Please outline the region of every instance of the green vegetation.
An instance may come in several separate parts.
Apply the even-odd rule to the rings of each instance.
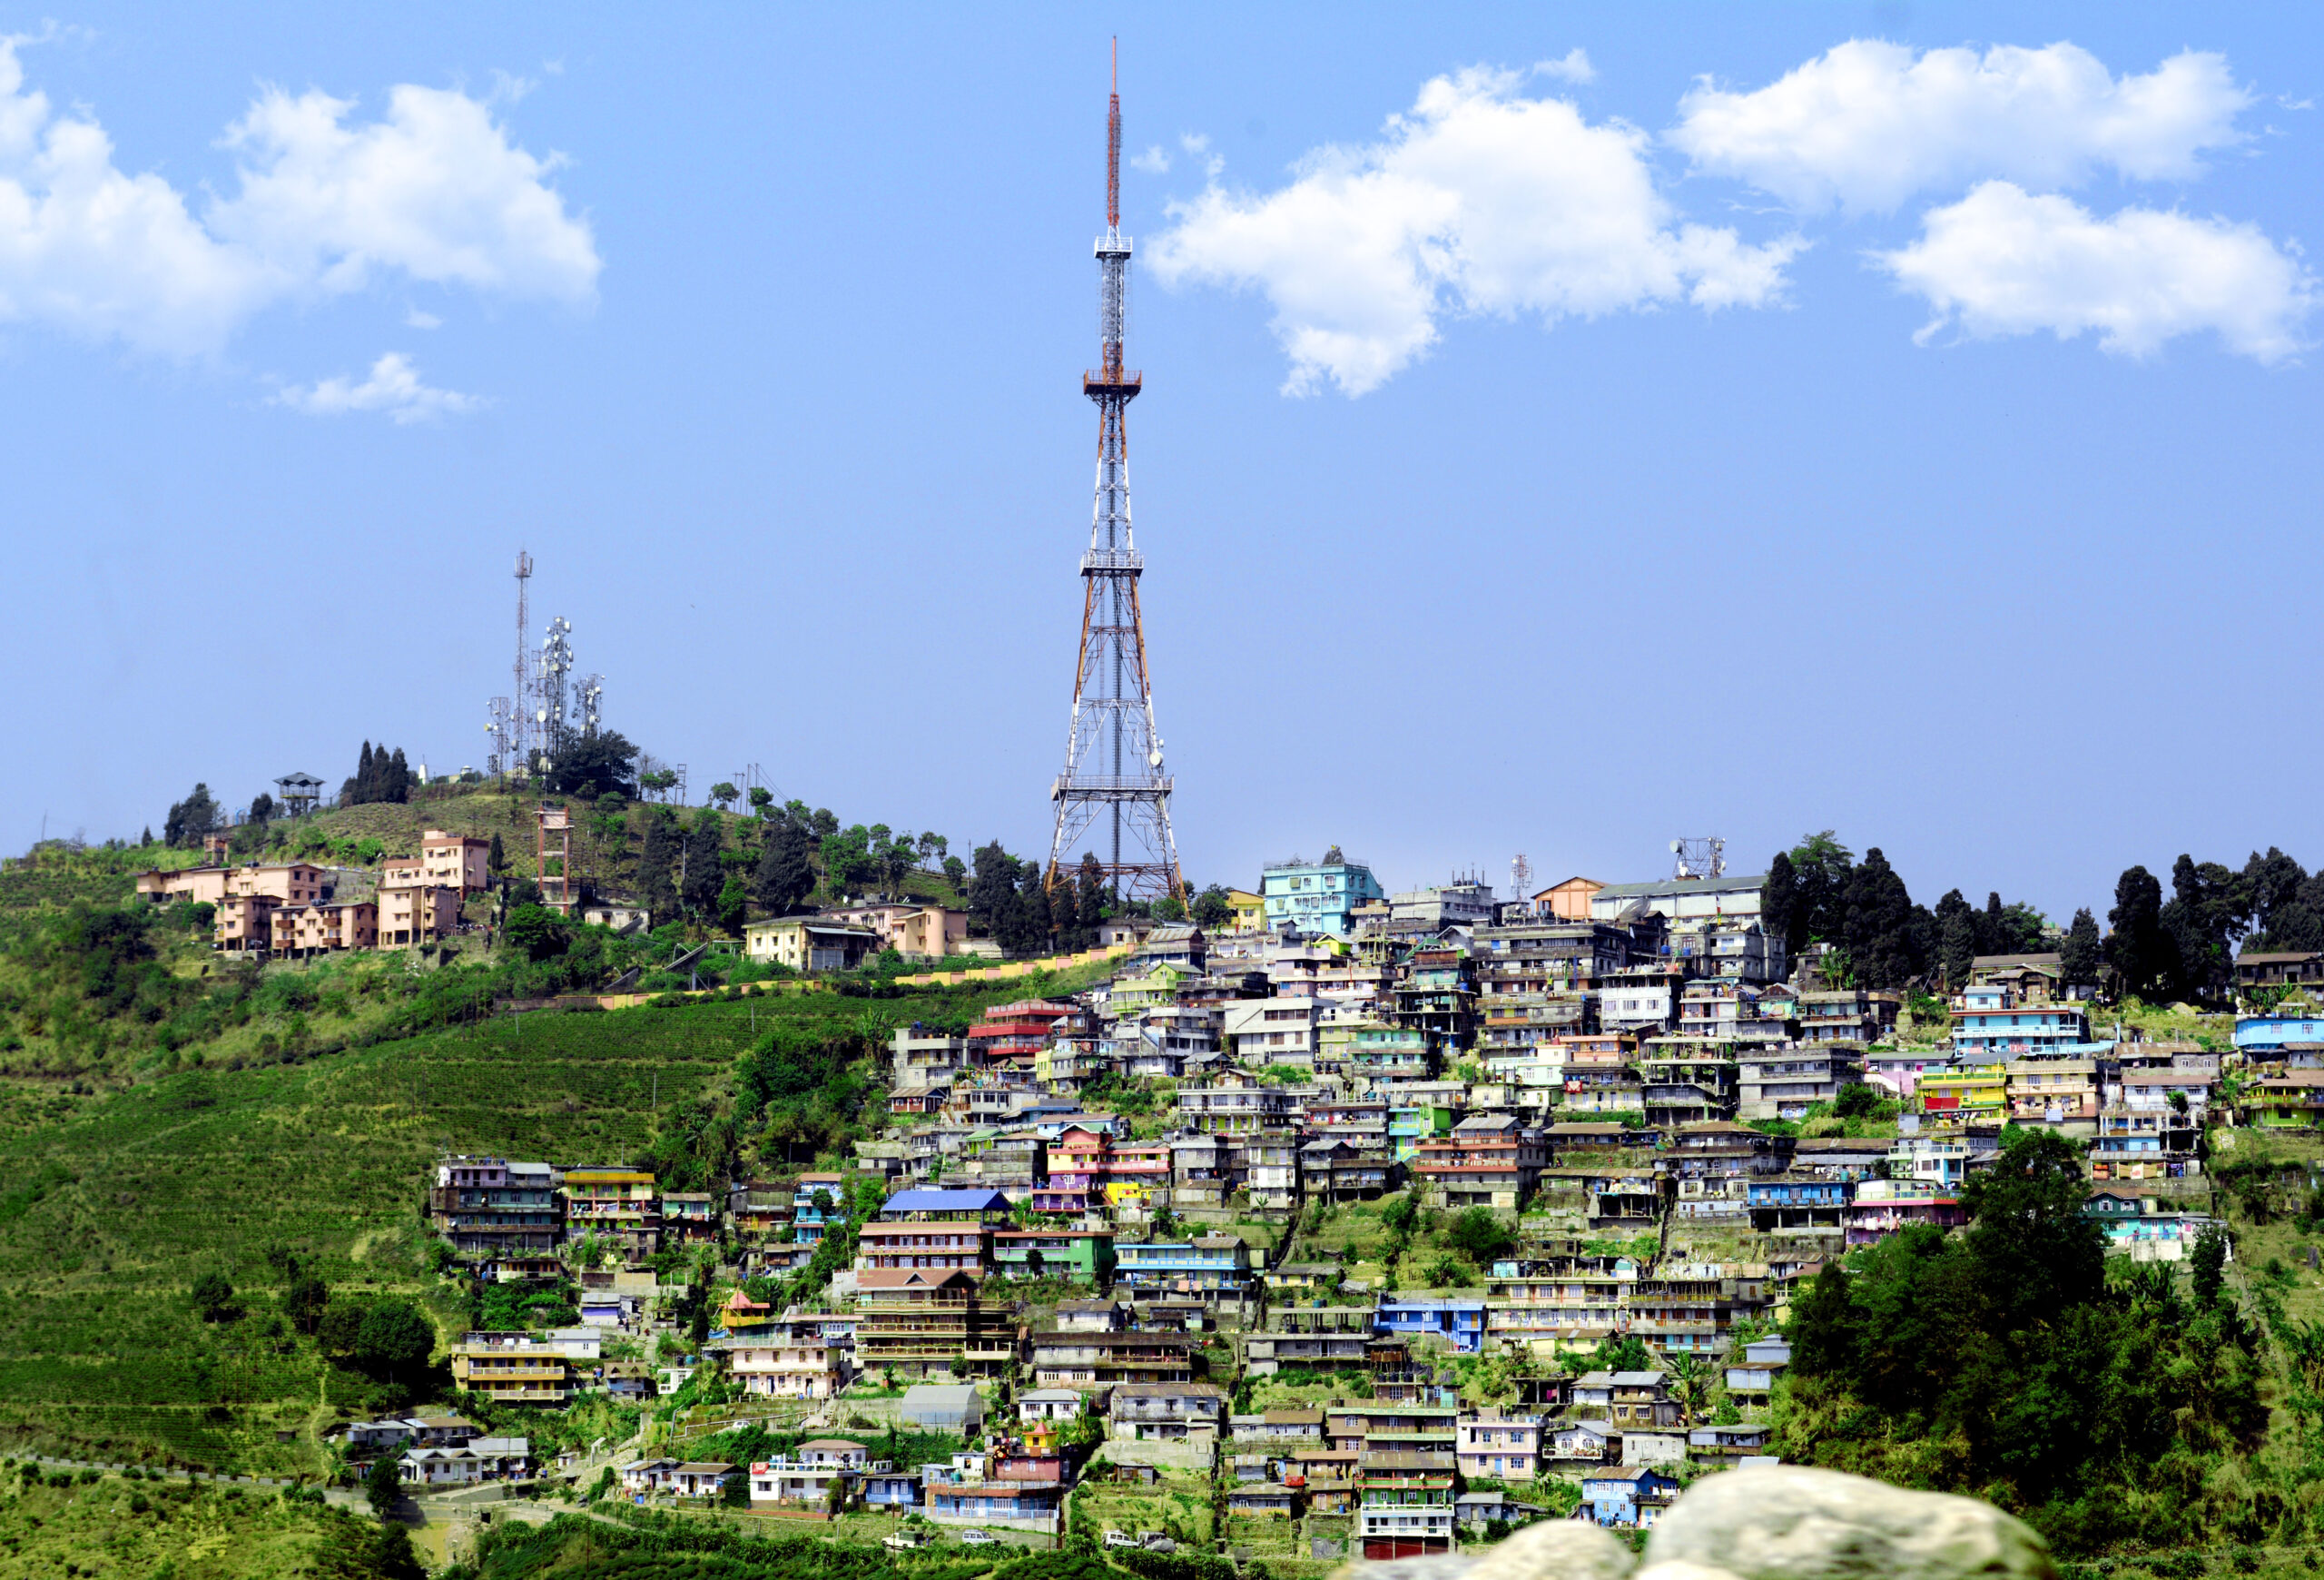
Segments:
[[[2269,1531],[2285,1516],[2284,1494],[2263,1488],[2253,1456],[2267,1430],[2258,1333],[2200,1269],[2192,1299],[2181,1299],[2168,1264],[2151,1264],[2121,1286],[2107,1286],[2100,1229],[2084,1216],[2077,1149],[2044,1131],[2016,1138],[1993,1172],[1973,1178],[1964,1196],[1974,1223],[1959,1237],[1918,1225],[1822,1274],[1793,1312],[1794,1362],[1778,1389],[1776,1421],[1786,1460],[1827,1465],[1908,1485],[1977,1494],[2020,1511],[2064,1552],[2099,1551],[2124,1542],[2186,1543],[2217,1530]]]
[[[543,1526],[497,1524],[480,1534],[474,1557],[442,1573],[442,1580],[658,1580],[675,1575],[714,1580],[1118,1580],[1120,1573],[1092,1554],[1074,1551],[1030,1552],[1005,1545],[979,1550],[947,1545],[901,1555],[870,1543],[828,1542],[809,1535],[768,1538],[746,1535],[730,1526],[616,1507],[623,1525],[564,1514]]]
[[[324,1507],[314,1494],[196,1486],[182,1481],[133,1482],[118,1476],[19,1476],[19,1466],[0,1466],[0,1575],[136,1575],[183,1580],[271,1580],[299,1574],[365,1580],[420,1580],[424,1573],[402,1526],[383,1527],[341,1510]]]
[[[900,1022],[964,1023],[989,1004],[1051,987],[1039,976],[972,987],[760,997],[597,1013],[547,1012],[437,1026],[415,1036],[281,1062],[155,1068],[109,1091],[16,1079],[0,1089],[0,1437],[66,1453],[281,1474],[327,1469],[319,1433],[335,1421],[404,1407],[448,1385],[438,1368],[415,1368],[412,1319],[375,1310],[414,1312],[435,1341],[474,1322],[520,1315],[440,1276],[419,1208],[426,1169],[447,1150],[653,1167],[675,1188],[698,1187],[731,1166],[773,1172],[837,1162],[868,1121],[884,1121],[867,1057]],[[393,1002],[406,1015],[432,1014],[439,970]],[[548,1419],[512,1411],[510,1425],[541,1437]]]

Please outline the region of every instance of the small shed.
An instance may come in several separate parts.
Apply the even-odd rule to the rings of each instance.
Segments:
[[[925,1431],[940,1431],[965,1437],[982,1432],[984,1411],[982,1397],[972,1385],[922,1385],[909,1387],[901,1399],[898,1417],[908,1426]]]

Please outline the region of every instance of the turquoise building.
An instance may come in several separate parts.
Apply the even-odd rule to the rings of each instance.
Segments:
[[[1346,861],[1335,845],[1316,864],[1298,860],[1267,864],[1263,871],[1262,892],[1266,930],[1276,933],[1289,926],[1304,933],[1325,933],[1344,938],[1354,932],[1353,910],[1362,904],[1385,901],[1385,893],[1367,866]]]

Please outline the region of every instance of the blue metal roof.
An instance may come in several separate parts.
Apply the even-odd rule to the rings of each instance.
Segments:
[[[989,1190],[914,1189],[901,1191],[889,1199],[883,1208],[883,1211],[966,1211],[992,1210],[1008,1210],[1009,1200],[1002,1191]]]

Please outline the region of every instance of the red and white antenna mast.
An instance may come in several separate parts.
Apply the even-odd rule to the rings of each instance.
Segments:
[[[1093,527],[1081,566],[1086,598],[1065,769],[1050,787],[1057,815],[1048,870],[1050,884],[1070,881],[1077,849],[1097,861],[1102,883],[1120,900],[1184,899],[1184,887],[1169,815],[1172,788],[1154,715],[1138,591],[1143,565],[1131,532],[1125,410],[1142,388],[1141,375],[1125,367],[1127,292],[1132,242],[1120,232],[1118,177],[1121,130],[1117,39],[1108,120],[1107,230],[1093,247],[1100,270],[1100,367],[1084,374],[1083,388],[1100,413]]]

